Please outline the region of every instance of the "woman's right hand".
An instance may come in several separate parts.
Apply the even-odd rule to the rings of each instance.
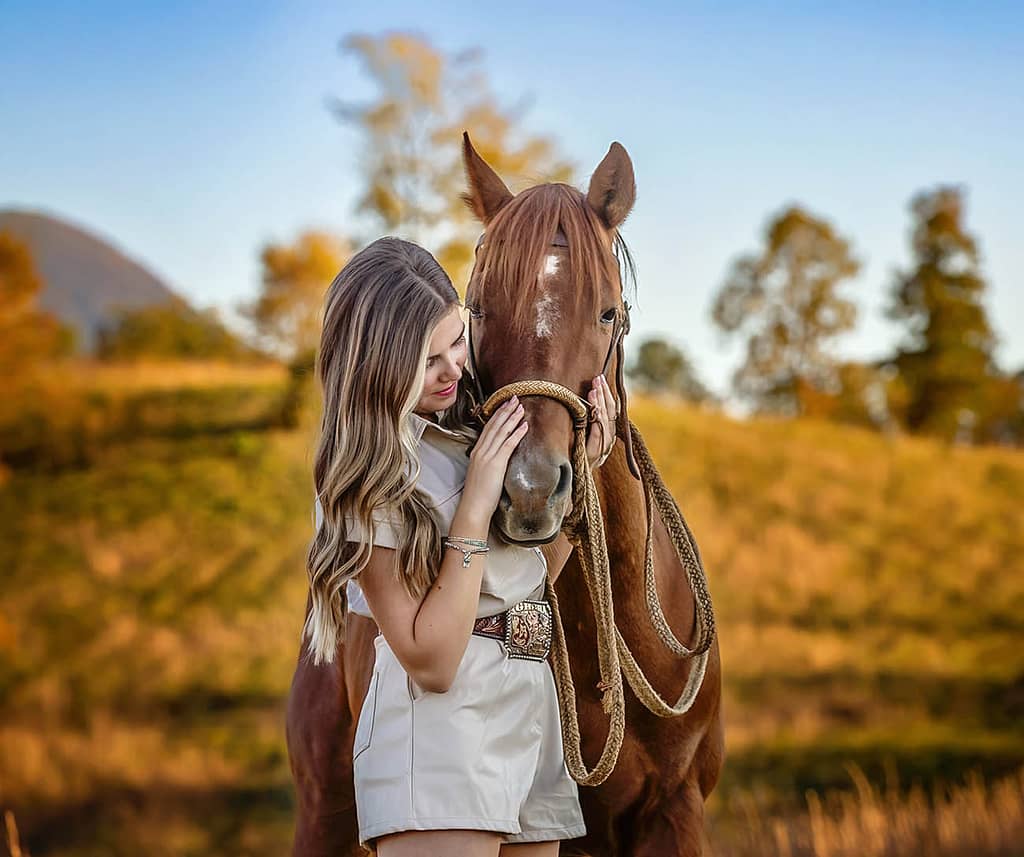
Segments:
[[[485,425],[469,457],[470,461],[460,506],[469,504],[470,510],[485,523],[489,521],[499,501],[508,464],[511,455],[528,430],[523,407],[514,395],[497,409]]]

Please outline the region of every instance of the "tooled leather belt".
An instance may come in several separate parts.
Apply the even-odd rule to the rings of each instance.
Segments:
[[[550,605],[547,601],[524,600],[514,605],[506,611],[495,615],[478,618],[473,627],[473,634],[502,641],[507,657],[541,661],[546,660],[550,651],[552,636],[552,613]]]

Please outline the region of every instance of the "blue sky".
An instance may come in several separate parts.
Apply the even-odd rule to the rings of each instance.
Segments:
[[[229,308],[255,294],[259,280],[258,249],[267,240],[291,241],[303,228],[352,229],[358,139],[327,113],[326,98],[370,94],[356,64],[336,50],[342,36],[404,28],[422,33],[446,51],[480,46],[494,89],[507,100],[530,96],[527,129],[554,135],[585,181],[613,139],[624,143],[636,166],[639,201],[623,230],[639,264],[640,298],[631,339],[664,334],[686,348],[706,380],[722,391],[739,357],[739,345],[723,346],[708,320],[711,299],[736,254],[757,248],[768,215],[795,201],[826,217],[850,240],[864,266],[848,290],[862,309],[858,330],[838,343],[841,354],[869,357],[888,351],[898,332],[880,316],[893,267],[907,263],[908,201],[915,192],[941,182],[963,184],[968,192],[968,227],[980,238],[990,314],[1002,341],[998,357],[1008,366],[1024,365],[1024,244],[1019,209],[1024,193],[1024,5],[1009,3],[803,3],[782,5],[590,2],[440,3],[378,1],[370,3],[5,3],[0,18],[0,204],[47,210],[94,229],[140,259],[198,305]]]

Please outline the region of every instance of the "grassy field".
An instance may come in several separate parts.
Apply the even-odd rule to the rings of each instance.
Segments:
[[[286,368],[278,364],[190,363],[136,364],[70,363],[50,367],[29,377],[0,376],[0,469],[45,469],[89,466],[97,457],[101,449],[115,443],[146,437],[182,437],[243,429],[264,429],[285,422],[290,387]]]
[[[952,448],[810,422],[736,422],[717,414],[639,400],[632,413],[700,542],[717,608],[724,667],[728,757],[724,780],[710,803],[709,831],[715,856],[792,855],[1017,854],[1002,845],[975,847],[980,828],[1020,834],[1024,716],[1024,454],[1008,450]],[[293,802],[283,739],[283,706],[297,650],[305,593],[303,553],[310,530],[310,432],[239,428],[226,417],[213,431],[113,433],[92,446],[86,463],[10,468],[0,483],[0,807],[13,809],[32,855],[279,855],[287,852]],[[916,824],[947,831],[928,852],[906,847]],[[120,389],[148,395],[146,383],[123,378]],[[880,846],[879,829],[905,832]],[[282,379],[256,385],[267,397]],[[200,389],[245,388],[224,381]]]

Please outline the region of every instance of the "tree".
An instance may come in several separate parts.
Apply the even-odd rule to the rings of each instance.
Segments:
[[[9,232],[0,231],[0,376],[12,381],[14,375],[41,361],[68,355],[73,350],[74,332],[50,314],[39,310],[36,304],[44,283],[36,270],[29,247]]]
[[[715,299],[711,315],[716,326],[728,335],[741,333],[747,336],[746,359],[733,377],[734,389],[758,410],[793,415],[804,413],[806,399],[818,392],[834,389],[837,383],[836,361],[826,348],[835,337],[855,325],[857,307],[839,293],[840,283],[858,273],[859,263],[852,255],[848,242],[836,233],[829,223],[794,205],[775,216],[766,229],[764,249],[758,254],[747,254],[736,261]]]
[[[180,299],[170,303],[144,307],[121,312],[112,326],[99,332],[96,348],[97,358],[108,360],[130,360],[144,358],[207,360],[211,359],[240,360],[257,356],[257,352],[245,345],[224,326],[215,310],[197,311]]]
[[[496,100],[481,69],[481,54],[473,50],[446,56],[421,37],[399,31],[379,36],[355,35],[342,42],[342,51],[355,56],[378,89],[377,97],[367,105],[334,100],[331,108],[340,120],[356,128],[362,137],[361,172],[366,181],[357,208],[377,230],[404,237],[431,248],[460,291],[464,288],[472,262],[474,246],[479,227],[460,197],[466,188],[460,151],[463,130],[470,131],[476,150],[503,176],[515,183],[519,180],[570,181],[573,167],[558,155],[551,138],[524,133],[520,127],[524,107],[503,108]]]
[[[266,347],[290,361],[311,365],[319,339],[324,296],[327,288],[351,255],[351,248],[348,242],[323,232],[312,231],[301,234],[294,244],[267,244],[262,251],[262,290],[256,301],[241,308],[242,313],[252,321],[259,337]]]
[[[677,395],[688,401],[699,403],[708,401],[714,398],[698,378],[691,362],[682,350],[662,339],[655,338],[646,340],[641,344],[635,359],[626,370],[626,374],[646,393],[665,393]]]
[[[987,286],[980,273],[977,241],[964,229],[964,200],[960,188],[942,186],[916,195],[909,206],[915,221],[912,234],[913,268],[907,272],[898,272],[892,287],[888,317],[905,324],[905,340],[892,359],[906,394],[901,418],[909,430],[948,438],[964,437],[991,406],[992,382],[1000,375],[992,359],[996,340],[982,303]]]

